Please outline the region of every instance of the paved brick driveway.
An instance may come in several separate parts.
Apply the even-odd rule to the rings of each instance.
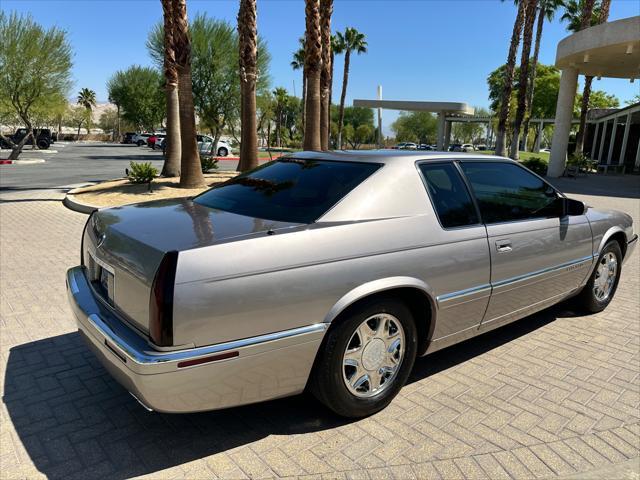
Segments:
[[[338,420],[308,397],[299,397],[224,411],[190,415],[166,415],[146,412],[105,373],[82,343],[66,303],[64,271],[78,262],[79,238],[86,216],[68,211],[59,203],[63,193],[46,189],[2,193],[0,211],[0,306],[3,401],[0,408],[0,477],[7,478],[46,476],[57,478],[121,478],[143,475],[153,478],[231,478],[312,475],[341,478],[519,478],[580,477],[582,473],[617,465],[640,456],[640,370],[639,253],[628,261],[615,301],[600,315],[581,317],[558,306],[487,335],[419,360],[409,384],[387,410],[359,422]],[[640,203],[636,177],[565,180],[567,191],[597,193],[580,197],[595,205],[629,211],[640,226]],[[633,461],[626,473],[640,469]],[[618,197],[597,196],[614,191]]]

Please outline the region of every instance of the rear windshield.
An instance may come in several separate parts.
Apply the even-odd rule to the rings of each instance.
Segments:
[[[205,206],[242,215],[277,221],[301,223],[312,223],[320,217],[347,194],[381,166],[377,164],[316,160],[303,160],[288,158],[274,161],[232,179],[196,197],[195,202]]]

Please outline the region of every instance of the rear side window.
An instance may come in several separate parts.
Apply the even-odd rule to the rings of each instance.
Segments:
[[[271,162],[239,176],[196,197],[195,202],[209,207],[242,215],[264,219],[287,222],[304,223],[313,223],[352,190],[379,168],[379,164],[317,160],[304,160],[287,158]]]
[[[471,185],[479,206],[483,221],[488,224],[539,218],[560,217],[561,211],[557,193],[551,186],[538,177],[518,165],[504,162],[461,162],[461,167]]]
[[[425,182],[440,222],[444,228],[452,228],[478,224],[479,220],[476,210],[470,195],[458,171],[452,163],[440,164],[423,163],[419,167],[424,177]]]

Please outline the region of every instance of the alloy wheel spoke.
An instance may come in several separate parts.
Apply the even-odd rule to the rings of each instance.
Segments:
[[[369,382],[369,375],[365,373],[365,374],[359,376],[355,374],[352,378],[351,384],[354,389],[357,389],[361,387],[366,383]]]
[[[369,382],[370,390],[376,390],[380,388],[382,381],[382,369],[377,369],[369,373]]]
[[[360,326],[357,331],[361,341],[362,345],[366,344],[370,339],[376,336],[377,331],[371,328],[368,322],[363,322]]]

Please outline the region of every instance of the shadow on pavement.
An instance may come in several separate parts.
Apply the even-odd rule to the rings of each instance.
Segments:
[[[620,175],[618,174],[589,174],[571,178],[562,177],[560,178],[546,178],[550,183],[567,195],[574,194],[614,197],[633,198],[635,199],[640,198],[640,176],[633,174]]]
[[[300,434],[335,428],[351,422],[336,416],[306,394],[288,398],[214,412],[175,415],[147,412],[121,387],[111,378],[84,344],[79,333],[70,333],[25,344],[10,349],[7,365],[3,399],[15,430],[36,468],[50,478],[111,478],[120,479],[154,472],[254,442],[272,435]],[[559,307],[552,308],[493,332],[417,360],[409,382],[416,382],[491,350],[560,318],[573,315]]]

